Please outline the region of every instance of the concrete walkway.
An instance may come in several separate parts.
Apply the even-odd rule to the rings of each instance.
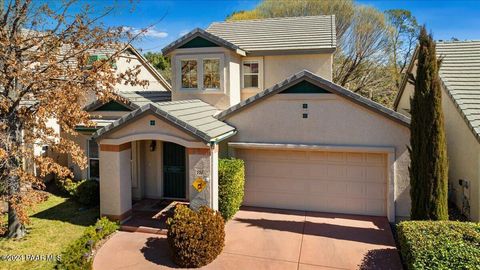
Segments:
[[[226,245],[221,255],[204,269],[349,269],[402,269],[400,260],[388,222],[386,218],[283,210],[276,210],[257,208],[245,208],[238,212],[234,219],[228,222],[226,228]],[[94,270],[113,269],[169,269],[177,267],[171,262],[166,236],[140,233],[118,232],[101,247],[94,260]]]

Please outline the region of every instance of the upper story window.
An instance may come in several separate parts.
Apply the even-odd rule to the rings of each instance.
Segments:
[[[184,88],[190,88],[194,89],[198,88],[197,73],[198,75],[197,68],[197,61],[195,60],[181,60],[181,87]]]
[[[203,87],[207,89],[219,89],[220,87],[220,60],[218,59],[204,59],[203,62]]]
[[[202,54],[200,55],[181,55],[175,56],[176,73],[175,74],[175,85],[180,90],[187,90],[196,91],[200,90],[213,91],[213,92],[223,90],[224,63],[223,54]]]
[[[248,61],[244,61],[242,67],[243,65],[243,88],[258,88],[259,86],[259,61],[250,60]]]

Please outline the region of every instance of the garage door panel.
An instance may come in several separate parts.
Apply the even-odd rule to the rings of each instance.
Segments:
[[[368,184],[366,187],[366,196],[370,198],[381,199],[385,199],[386,197],[386,189],[385,185],[379,184]]]
[[[367,166],[366,168],[365,166],[366,176],[369,182],[385,183],[385,167],[375,166]]]
[[[244,205],[266,207],[314,211],[386,216],[386,178],[387,174],[386,165],[386,155],[380,154],[362,153],[307,151],[265,150],[249,150],[243,149],[237,152],[237,157],[244,158],[246,165],[246,176]]]

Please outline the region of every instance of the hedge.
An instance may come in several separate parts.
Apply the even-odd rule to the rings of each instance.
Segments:
[[[245,179],[244,164],[243,160],[231,158],[233,159],[220,159],[219,162],[218,176],[219,182],[219,210],[226,221],[232,218],[239,209],[243,201],[244,195],[244,187]]]
[[[96,180],[87,180],[75,181],[69,178],[61,180],[57,180],[56,183],[60,190],[72,197],[81,204],[90,207],[99,205],[100,196],[99,191],[99,182]]]
[[[104,216],[93,225],[86,228],[82,236],[71,244],[61,255],[61,259],[57,262],[56,269],[80,270],[87,269],[92,269],[93,257],[93,250],[98,242],[116,231],[119,227],[117,223],[110,221]]]
[[[397,228],[398,239],[403,260],[408,269],[480,269],[480,223],[473,223],[453,221],[406,221],[399,224]]]
[[[224,225],[224,221],[219,212],[217,212],[205,206],[200,207],[197,213],[186,206],[181,204],[176,206],[173,217],[167,220],[168,230],[167,236],[168,242],[173,254],[173,260],[178,266],[192,268],[200,267],[206,265],[215,259],[221,252],[224,246],[225,234]]]

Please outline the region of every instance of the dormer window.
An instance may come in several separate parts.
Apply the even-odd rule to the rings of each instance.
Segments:
[[[194,89],[198,88],[197,75],[198,74],[197,69],[197,61],[195,60],[181,60],[181,78],[182,88],[190,89]]]
[[[224,73],[224,54],[203,54],[201,55],[180,55],[175,57],[176,72],[175,75],[175,84],[179,86],[179,90],[190,91],[197,91],[216,92],[223,91]]]
[[[203,62],[203,87],[206,89],[219,89],[220,87],[220,60],[218,59],[204,59]]]

